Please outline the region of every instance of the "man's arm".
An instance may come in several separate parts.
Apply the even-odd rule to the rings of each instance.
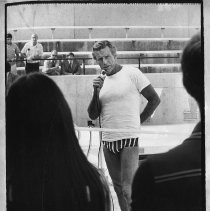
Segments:
[[[51,67],[49,67],[49,60],[45,60],[44,63],[44,65],[43,72],[50,75],[54,75],[55,73],[58,74],[60,69],[59,70],[59,66]]]
[[[61,61],[61,75],[72,75],[72,73],[67,72],[68,66],[68,64],[65,59],[62,63]]]
[[[141,123],[143,123],[146,119],[150,117],[160,103],[160,99],[158,95],[154,89],[151,84],[149,85],[142,90],[141,93],[147,100],[148,101],[146,106],[140,116]]]
[[[67,72],[64,70],[62,70],[62,75],[74,75],[71,73]]]
[[[82,69],[79,62],[77,60],[76,70],[75,75],[81,75],[82,73]]]
[[[21,57],[26,57],[26,52],[27,42],[22,49],[21,52]]]
[[[15,49],[16,59],[18,59],[21,55],[21,53],[19,48],[15,43]]]
[[[89,117],[93,120],[97,119],[99,116],[101,111],[101,107],[99,99],[99,89],[94,88],[93,96],[90,103],[88,107],[88,111]]]

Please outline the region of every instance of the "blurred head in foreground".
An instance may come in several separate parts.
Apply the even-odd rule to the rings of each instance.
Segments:
[[[36,73],[26,75],[18,79],[12,86],[9,91],[6,102],[6,124],[7,140],[6,144],[7,152],[7,199],[8,211],[13,210],[44,210],[48,211],[83,210],[109,210],[110,204],[109,192],[105,182],[97,170],[87,159],[80,147],[75,132],[74,126],[70,109],[62,93],[53,80],[43,74]]]
[[[204,96],[204,77],[203,79],[204,71],[204,57],[201,46],[201,34],[199,33],[195,35],[194,35],[185,47],[182,55],[181,64],[183,75],[183,82],[184,86],[190,95],[195,98],[199,105],[200,109],[202,109],[204,105],[203,94]]]

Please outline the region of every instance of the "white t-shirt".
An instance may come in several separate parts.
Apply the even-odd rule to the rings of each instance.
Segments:
[[[26,43],[21,51],[21,53],[25,53],[26,55],[26,57],[27,59],[32,56],[32,57],[40,55],[38,56],[42,57],[43,55],[43,48],[42,44],[38,43],[36,45],[32,45],[34,44],[30,41]],[[37,63],[40,61],[38,60],[30,60],[32,61],[28,61],[28,63]]]
[[[128,66],[123,66],[121,70],[115,74],[110,76],[106,76],[102,89],[100,91],[99,97],[102,107],[101,115],[102,125],[103,128],[120,129],[140,129],[140,108],[141,102],[140,93],[144,88],[150,84],[149,80],[146,77],[140,70],[134,67]],[[116,141],[125,138],[134,138],[139,136],[139,134],[129,133],[125,132],[121,133],[117,132],[102,132],[102,141]]]

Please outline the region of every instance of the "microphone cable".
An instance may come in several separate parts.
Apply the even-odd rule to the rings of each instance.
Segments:
[[[100,109],[100,104],[98,92],[97,87],[96,89],[97,103],[96,102],[97,111],[99,115],[98,118],[99,124],[99,128],[101,128],[101,124]],[[102,140],[102,133],[103,132],[99,131],[99,140],[100,140],[98,152],[98,169],[100,167],[99,164],[100,154],[102,143],[101,144]]]
[[[87,159],[88,157],[90,152],[92,141],[92,132],[90,131],[89,145],[88,148],[87,153],[86,157],[87,155]],[[89,125],[89,127],[90,127],[90,126]]]
[[[96,97],[97,101],[96,103],[97,111],[99,115],[98,118],[99,124],[99,128],[101,128],[101,121],[100,110],[100,106],[99,93],[97,89],[99,88],[94,87],[96,93]],[[98,169],[99,167],[99,162],[100,154],[102,143],[102,133],[100,130],[99,135],[99,139],[100,141],[98,153]],[[99,77],[103,80],[104,80],[105,76],[105,71],[102,71]]]

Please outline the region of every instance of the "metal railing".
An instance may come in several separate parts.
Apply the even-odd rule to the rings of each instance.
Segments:
[[[157,59],[164,58],[162,59],[171,58],[178,58],[176,59],[180,58],[180,53],[176,53],[176,56],[144,56],[144,54],[139,54],[139,56],[138,57],[134,56],[136,57],[119,57],[116,59],[133,59],[138,61],[138,67],[140,70],[141,66],[141,60],[144,59]],[[91,60],[94,58],[77,57],[75,58],[70,59],[66,58],[61,58],[53,59],[49,58],[43,59],[45,58],[36,59],[33,61],[38,60],[38,61],[47,60],[57,60],[61,61],[61,63],[65,60],[82,60],[83,69],[83,73],[84,75],[86,74],[86,70],[85,65],[86,67],[86,62],[87,60]],[[27,59],[17,59],[16,62],[27,62]],[[13,62],[15,61],[9,60],[7,61],[9,62]]]
[[[94,29],[124,29],[125,31],[125,38],[128,38],[128,34],[130,29],[160,29],[160,37],[163,38],[164,38],[165,30],[168,29],[191,29],[200,30],[201,27],[199,26],[39,26],[35,27],[23,27],[7,28],[7,31],[13,31],[14,37],[14,41],[16,38],[16,34],[18,31],[25,30],[31,30],[35,32],[35,30],[43,29],[47,29],[51,30],[51,39],[54,39],[54,34],[56,29],[74,29],[72,30],[79,29],[88,29],[88,38],[91,39],[92,39],[92,33]]]

